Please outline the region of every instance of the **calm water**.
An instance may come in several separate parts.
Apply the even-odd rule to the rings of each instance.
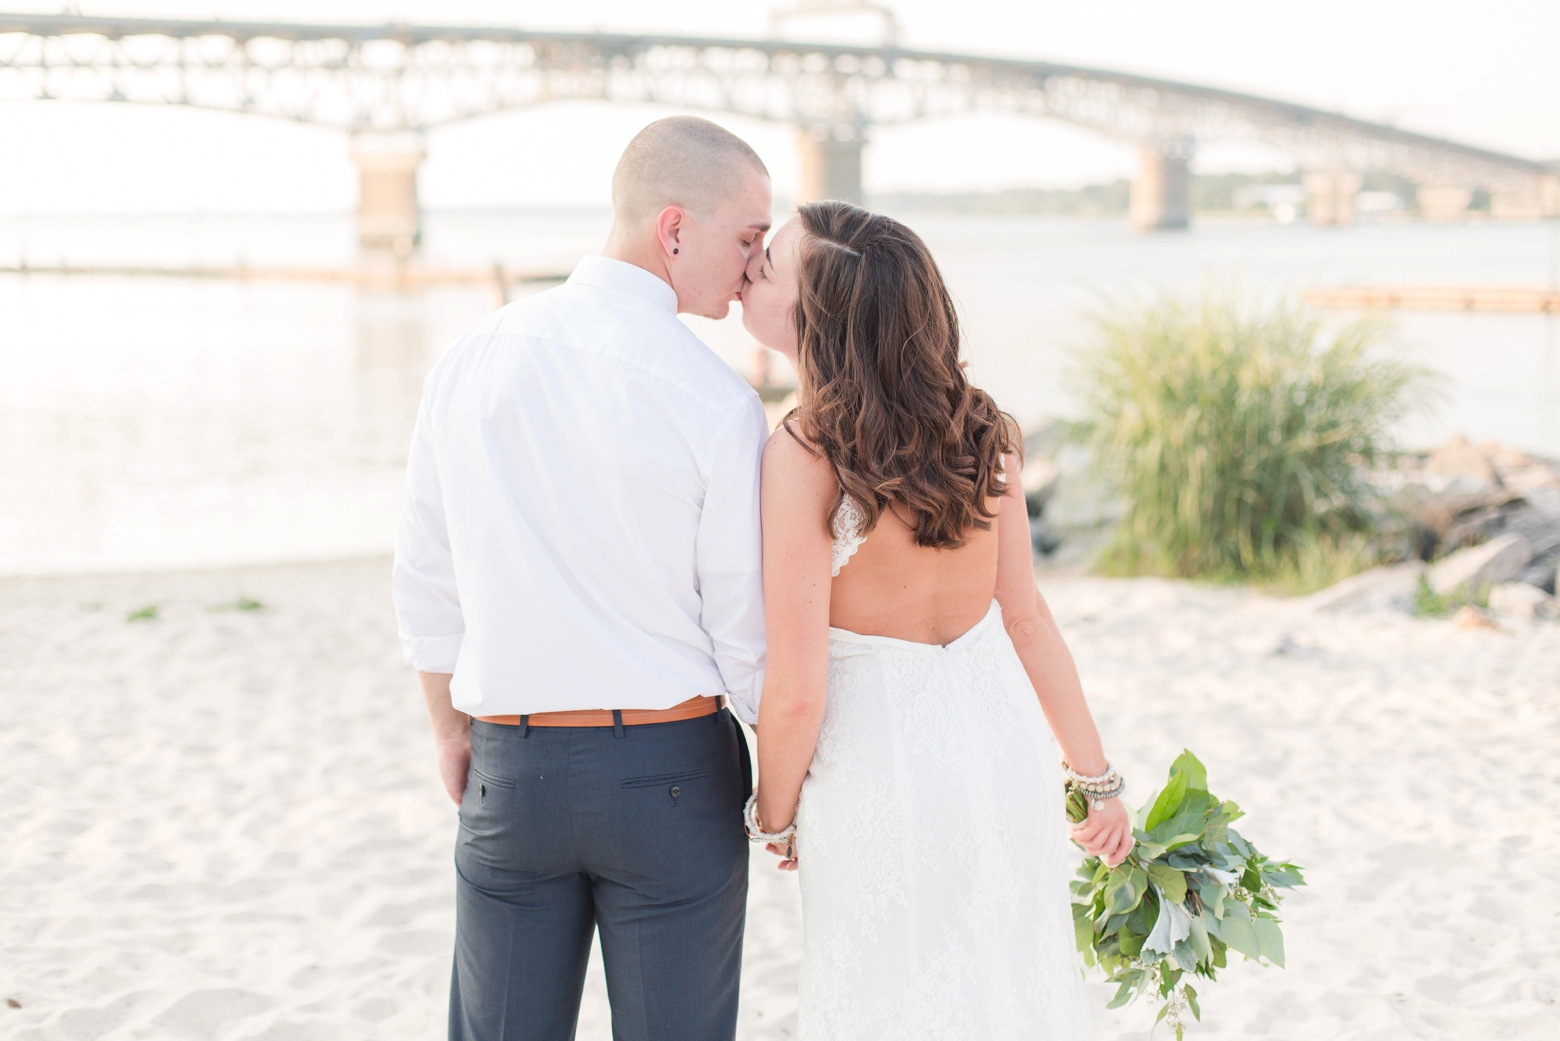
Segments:
[[[316,558],[387,550],[400,497],[401,465],[423,374],[453,338],[496,306],[493,291],[474,287],[400,294],[323,285],[34,275],[0,277],[0,573],[159,567]],[[1064,373],[1070,353],[1088,341],[1087,311],[1111,296],[1236,279],[1254,292],[1280,292],[1313,283],[1417,281],[1546,284],[1551,276],[1552,229],[1540,225],[1382,226],[1326,231],[1262,224],[1204,224],[1189,234],[1138,237],[1117,221],[909,216],[936,252],[965,315],[975,377],[1023,420],[1070,411]],[[1544,316],[1399,313],[1395,317],[1398,348],[1445,374],[1449,400],[1441,412],[1402,432],[1407,443],[1429,443],[1454,430],[1560,456],[1560,328]],[[108,263],[345,265],[355,250],[349,217],[0,219],[0,264]],[[426,248],[431,261],[483,268],[498,260],[515,269],[566,270],[581,253],[597,250],[609,223],[605,212],[432,214]],[[726,360],[745,370],[753,346],[735,319],[690,322]]]

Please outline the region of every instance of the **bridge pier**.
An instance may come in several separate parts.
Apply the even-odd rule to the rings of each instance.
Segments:
[[[866,139],[859,135],[849,139],[841,139],[827,132],[802,128],[797,139],[800,161],[800,180],[797,203],[834,199],[864,206],[864,195],[862,183],[862,154]]]
[[[416,131],[387,133],[362,131],[352,135],[351,155],[360,175],[360,192],[358,215],[360,247],[365,254],[387,256],[400,260],[410,257],[420,244],[421,234],[417,187],[417,171],[426,153],[423,135]]]
[[[1139,148],[1139,174],[1132,182],[1130,194],[1130,216],[1133,227],[1140,231],[1184,229],[1189,226],[1191,208],[1189,163],[1194,151],[1193,142],[1187,138],[1141,144]]]
[[[1312,171],[1304,174],[1303,181],[1307,195],[1307,220],[1313,226],[1348,226],[1354,224],[1355,214],[1354,199],[1362,187],[1363,181],[1359,175],[1348,171]]]
[[[1418,188],[1416,194],[1422,217],[1427,221],[1452,223],[1465,220],[1473,197],[1473,191],[1467,187],[1440,185],[1425,185]]]

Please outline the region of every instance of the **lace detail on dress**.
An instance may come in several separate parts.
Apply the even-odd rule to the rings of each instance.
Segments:
[[[860,530],[865,522],[865,515],[859,503],[847,493],[842,493],[842,500],[833,523],[833,540],[831,550],[831,576],[836,576],[857,550],[866,537]]]

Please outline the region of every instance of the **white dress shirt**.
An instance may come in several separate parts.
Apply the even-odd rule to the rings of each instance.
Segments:
[[[759,463],[769,428],[755,392],[678,319],[672,287],[642,268],[602,257],[586,257],[564,285],[501,309],[460,338],[427,377],[408,463],[407,498],[397,537],[392,591],[407,662],[421,672],[452,673],[452,704],[473,716],[584,709],[667,708],[694,696],[728,694],[735,713],[752,724],[757,718],[765,650],[760,558]]]

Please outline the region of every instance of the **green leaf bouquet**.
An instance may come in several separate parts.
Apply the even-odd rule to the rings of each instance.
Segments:
[[[1272,862],[1229,826],[1243,814],[1233,801],[1222,801],[1208,793],[1205,766],[1187,750],[1171,766],[1168,783],[1138,814],[1133,831],[1136,846],[1123,863],[1112,869],[1095,856],[1085,860],[1072,884],[1074,924],[1078,947],[1091,967],[1097,963],[1119,989],[1107,1007],[1118,1008],[1150,992],[1163,1002],[1155,1022],[1168,1019],[1179,1041],[1184,1035],[1186,1010],[1200,1020],[1198,996],[1188,977],[1215,979],[1217,970],[1226,966],[1228,950],[1283,967],[1284,947],[1277,911],[1285,891],[1304,884],[1300,868],[1289,862]],[[1068,783],[1067,818],[1076,824],[1087,816],[1086,796]]]

